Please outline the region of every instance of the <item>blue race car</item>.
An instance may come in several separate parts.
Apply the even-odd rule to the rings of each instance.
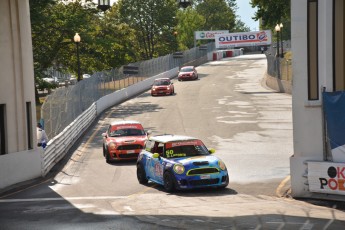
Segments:
[[[146,184],[150,181],[163,185],[166,191],[171,192],[175,190],[179,190],[199,188],[214,187],[225,188],[229,182],[228,172],[225,163],[211,153],[215,153],[214,149],[208,150],[201,140],[192,137],[176,135],[161,135],[157,136],[152,136],[146,141],[145,148],[139,155],[137,161],[137,178],[140,184]]]

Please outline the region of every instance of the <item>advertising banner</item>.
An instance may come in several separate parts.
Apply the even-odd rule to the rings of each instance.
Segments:
[[[345,195],[345,164],[338,163],[320,162],[308,162],[308,177],[309,191],[314,192],[332,194]]]
[[[345,127],[345,91],[338,91],[334,92],[322,92],[323,98],[323,104],[324,120],[326,123],[326,135],[328,147],[331,149],[331,153],[333,162],[345,163],[345,137],[344,133]]]
[[[227,30],[219,30],[217,31],[195,31],[195,39],[198,40],[213,39],[213,40],[215,39],[215,35],[218,34],[225,34],[230,32]]]
[[[217,49],[232,48],[236,47],[253,46],[270,45],[272,40],[271,35],[271,31],[269,30],[263,30],[265,31],[244,32],[236,33],[220,34],[216,34],[215,37],[215,44]]]

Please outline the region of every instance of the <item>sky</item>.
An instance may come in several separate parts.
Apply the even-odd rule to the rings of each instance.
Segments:
[[[250,2],[252,0],[237,0],[236,2],[238,7],[237,14],[240,18],[242,22],[244,22],[246,26],[248,26],[251,30],[252,31],[258,31],[259,29],[259,21],[255,21],[252,19],[250,19],[254,16],[256,9],[251,7]]]

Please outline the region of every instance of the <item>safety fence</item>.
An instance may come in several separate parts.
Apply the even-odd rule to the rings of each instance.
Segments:
[[[279,57],[274,56],[267,53],[266,52],[267,64],[267,72],[270,76],[275,77],[281,80],[286,80],[284,81],[292,82],[292,63],[291,59],[287,59]]]
[[[41,118],[44,124],[44,128],[50,140],[60,133],[80,115],[92,105],[96,101],[100,98],[156,75],[184,65],[191,65],[198,66],[208,61],[207,55],[215,49],[214,43],[209,43],[199,47],[195,47],[189,50],[175,53],[145,61],[133,63],[119,68],[95,73],[89,78],[83,80],[74,85],[67,85],[64,87],[56,89],[53,93],[47,96],[44,103],[41,108]],[[57,71],[50,70],[50,76],[61,76],[62,74]],[[62,76],[66,79],[70,76]]]
[[[50,139],[42,157],[41,173],[43,177],[64,157],[74,144],[96,118],[99,115],[105,110],[110,107],[123,102],[149,89],[155,79],[164,77],[165,78],[172,78],[176,76],[179,68],[177,66],[176,68],[146,79],[137,83],[103,96],[93,103],[87,108],[69,124],[57,135]]]

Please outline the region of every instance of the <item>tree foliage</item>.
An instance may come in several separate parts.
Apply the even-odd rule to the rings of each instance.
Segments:
[[[278,24],[283,23],[284,28],[283,33],[285,39],[289,39],[290,37],[290,9],[291,0],[251,0],[252,7],[256,7],[257,11],[252,19],[257,20],[261,20],[262,27],[265,29],[270,29],[274,31],[274,27]]]
[[[98,10],[93,0],[29,0],[30,8],[34,62],[36,84],[43,84],[40,79],[47,76],[45,70],[52,67],[66,73],[77,74],[77,64],[76,45],[73,40],[75,33],[79,33],[81,40],[79,44],[79,53],[82,73],[91,73],[107,69],[116,68],[131,62],[150,59],[154,57],[163,56],[178,50],[188,49],[194,46],[194,31],[201,30],[218,30],[243,31],[247,29],[243,22],[236,18],[236,0],[193,0],[193,5],[185,9],[179,8],[177,0],[117,0],[107,12],[102,12]]]
[[[205,0],[200,2],[196,5],[196,9],[198,13],[204,17],[205,21],[203,28],[205,30],[231,30],[234,28],[236,15],[235,14],[235,9],[232,8],[233,4],[233,1],[217,0]]]
[[[174,33],[170,30],[175,27],[176,23],[174,19],[176,13],[177,7],[175,0],[162,0],[158,1],[154,0],[119,0],[119,7],[120,21],[129,25],[129,27],[135,30],[136,37],[136,41],[138,44],[140,56],[144,59],[150,59],[158,55],[155,48],[159,40],[160,35],[167,33]]]

